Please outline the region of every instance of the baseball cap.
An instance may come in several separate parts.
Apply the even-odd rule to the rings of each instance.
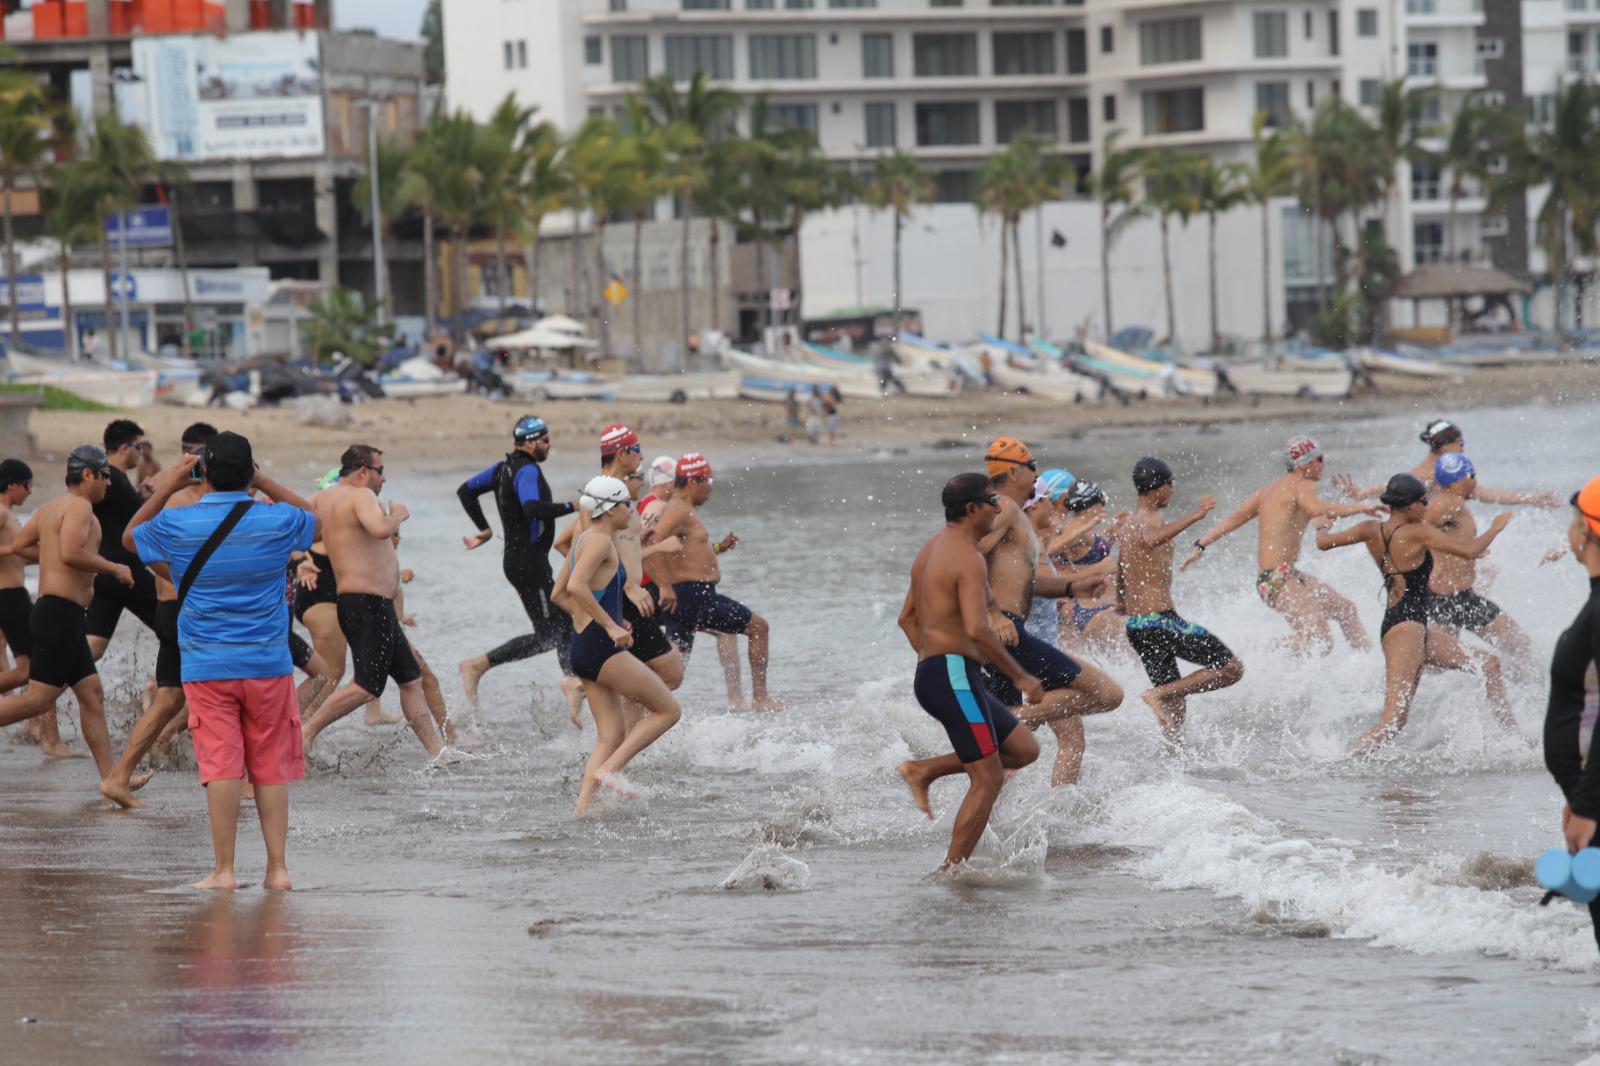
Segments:
[[[1132,481],[1137,493],[1142,495],[1174,482],[1174,473],[1167,463],[1157,458],[1144,457],[1137,462],[1133,470]]]
[[[600,441],[600,450],[602,457],[609,457],[629,447],[638,447],[640,443],[637,433],[625,424],[613,423],[602,430]]]
[[[1016,438],[1001,436],[991,443],[986,451],[985,458],[986,470],[992,478],[998,476],[1015,466],[1026,466],[1035,463],[1034,456],[1025,444]]]
[[[648,468],[647,483],[652,487],[663,484],[670,483],[675,480],[677,460],[668,455],[661,455],[652,460]]]
[[[13,485],[33,480],[34,476],[30,467],[23,460],[8,458],[0,462],[0,490]]]
[[[1475,477],[1475,468],[1471,460],[1462,453],[1444,453],[1435,464],[1434,477],[1439,487],[1446,487],[1470,477]]]
[[[99,474],[105,473],[109,468],[109,462],[104,451],[95,445],[86,443],[73,448],[67,459],[67,470],[69,474],[85,470],[92,470]]]
[[[1286,461],[1288,470],[1294,470],[1306,465],[1324,456],[1320,446],[1315,440],[1307,436],[1296,436],[1288,441],[1286,447]]]
[[[712,467],[708,460],[701,453],[687,453],[678,459],[675,469],[675,478],[684,479],[703,477],[709,480],[712,476]]]
[[[214,485],[223,484],[248,485],[254,474],[255,466],[249,440],[238,434],[225,431],[217,434],[206,445],[203,458],[206,479]]]

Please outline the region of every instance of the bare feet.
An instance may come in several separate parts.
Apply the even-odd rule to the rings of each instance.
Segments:
[[[911,792],[914,806],[931,820],[933,818],[928,795],[928,783],[915,773],[912,761],[906,761],[899,764],[898,771]]]
[[[214,871],[201,880],[190,884],[188,887],[197,889],[210,890],[234,890],[239,887],[232,871]]]
[[[99,786],[102,795],[124,809],[135,809],[145,806],[132,795],[134,788],[120,781],[107,778]]]
[[[1176,745],[1181,742],[1182,718],[1173,713],[1173,709],[1166,700],[1159,696],[1156,689],[1148,689],[1141,693],[1140,697],[1154,713],[1159,723],[1165,740],[1170,744]]]
[[[478,698],[478,685],[488,668],[485,658],[480,656],[473,659],[464,660],[458,664],[458,668],[465,698],[469,705],[476,705]]]
[[[269,870],[263,881],[263,888],[268,890],[283,891],[292,890],[292,882],[287,869]]]
[[[83,753],[74,750],[65,742],[59,739],[40,741],[41,752],[49,758],[55,759],[78,758],[83,757]]]
[[[364,726],[374,727],[399,723],[404,720],[402,715],[384,711],[380,701],[374,700],[366,705],[363,721]]]
[[[43,737],[41,720],[37,717],[27,719],[24,729],[18,738],[24,742],[32,744],[41,744]]]
[[[585,697],[585,693],[581,679],[574,677],[564,677],[560,683],[562,692],[566,699],[569,718],[576,729],[582,730],[581,711]]]
[[[620,772],[606,771],[599,771],[596,775],[597,782],[622,797],[633,799],[638,798],[638,792]]]
[[[790,709],[793,705],[793,700],[781,699],[768,696],[755,698],[750,705],[750,709],[761,711],[776,711]]]

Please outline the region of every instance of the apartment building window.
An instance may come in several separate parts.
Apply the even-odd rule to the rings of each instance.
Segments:
[[[979,115],[977,102],[951,102],[947,103],[917,103],[915,108],[916,144],[923,147],[974,145],[979,143]]]
[[[745,6],[746,10],[774,10],[774,0],[745,0]]]
[[[1082,29],[1066,30],[1065,45],[1065,72],[1070,75],[1081,75],[1087,73],[1087,44],[1086,31]]]
[[[1201,19],[1197,17],[1142,22],[1139,26],[1140,54],[1141,65],[1157,65],[1201,60]]]
[[[1050,6],[1054,4],[1055,0],[991,0],[991,7],[1028,6]]]
[[[1074,143],[1087,143],[1090,138],[1089,98],[1080,96],[1067,98],[1068,141]]]
[[[874,34],[863,34],[862,41],[863,76],[867,78],[892,78],[894,73],[893,37],[889,34]]]
[[[785,0],[784,6],[786,10],[810,10],[814,8],[814,0]]]
[[[609,0],[608,11],[615,13],[627,11],[627,0]]]
[[[1307,111],[1314,110],[1316,103],[1315,83],[1308,80],[1305,84],[1305,99]]]
[[[1504,50],[1504,41],[1499,38],[1481,38],[1475,41],[1475,54],[1480,59],[1493,59],[1497,60],[1503,58]]]
[[[1361,79],[1358,83],[1358,101],[1361,106],[1368,107],[1376,107],[1379,101],[1380,85],[1378,79]]]
[[[857,8],[875,8],[877,0],[829,0],[829,7],[838,9]]]
[[[1527,98],[1528,120],[1532,125],[1543,127],[1553,123],[1554,95],[1548,93],[1534,95]]]
[[[1146,136],[1203,131],[1204,127],[1204,89],[1197,86],[1147,92],[1143,93],[1143,130]]]
[[[1486,238],[1498,238],[1507,236],[1509,232],[1509,221],[1502,215],[1486,215],[1481,217],[1479,222],[1480,236]]]
[[[1058,141],[1058,118],[1056,101],[1052,99],[997,101],[995,105],[996,141],[1001,144],[1009,144],[1025,131],[1030,131],[1049,141]]]
[[[1582,32],[1569,32],[1567,36],[1567,69],[1569,73],[1581,75],[1585,73],[1587,65],[1586,56],[1586,35]]]
[[[971,203],[976,199],[977,189],[976,173],[971,170],[946,170],[935,173],[934,202],[941,203]]]
[[[992,39],[993,71],[994,75],[1040,75],[1056,73],[1055,35],[1051,33],[1007,33],[995,32]]]
[[[1439,222],[1418,222],[1413,225],[1413,236],[1414,256],[1416,264],[1436,263],[1442,261],[1444,249],[1444,239],[1443,224]]]
[[[1100,47],[1103,54],[1108,54],[1114,52],[1114,28],[1110,26],[1102,26],[1100,29]]]
[[[1429,15],[1437,13],[1437,0],[1406,0],[1406,12],[1410,14]]]
[[[1362,8],[1357,10],[1357,37],[1367,38],[1376,37],[1378,33],[1378,10],[1371,8]]]
[[[1264,115],[1265,126],[1278,127],[1286,124],[1290,118],[1289,95],[1289,86],[1287,82],[1263,82],[1255,84],[1256,111]]]
[[[1436,74],[1438,46],[1436,42],[1412,42],[1407,45],[1408,75],[1414,77],[1432,77]]]
[[[865,130],[865,146],[869,148],[892,148],[896,146],[896,105],[892,102],[869,103],[864,106]]]
[[[1309,40],[1314,37],[1314,14],[1310,10],[1306,10],[1303,16],[1303,35],[1305,39]]]
[[[1103,121],[1107,123],[1115,123],[1117,120],[1117,99],[1115,95],[1108,94],[1103,97]]]
[[[733,75],[733,37],[726,35],[669,35],[664,38],[666,69],[669,76],[676,81],[688,81],[697,70],[704,71],[711,79],[731,79]]]
[[[767,118],[773,126],[805,130],[815,134],[818,128],[818,110],[815,104],[767,104]]]
[[[958,8],[963,6],[963,0],[930,0],[930,6],[935,8],[946,7],[951,7]]]
[[[753,80],[788,80],[816,78],[816,41],[813,35],[770,35],[752,34],[748,39],[749,77]]]
[[[1423,202],[1436,201],[1440,198],[1441,184],[1441,168],[1437,165],[1423,160],[1411,164],[1410,183],[1410,200]]]
[[[602,42],[601,38],[597,36],[586,36],[584,40],[585,65],[601,65],[603,61]]]
[[[682,10],[686,11],[709,10],[730,10],[730,0],[682,0]]]
[[[977,75],[977,39],[975,34],[913,34],[914,74],[919,77],[972,76]]]
[[[1570,11],[1582,11],[1586,10],[1586,0],[1566,0],[1566,9]]]
[[[1442,121],[1442,102],[1440,96],[1435,93],[1430,93],[1421,97],[1418,113],[1418,123],[1424,126],[1438,126]],[[1495,106],[1489,104],[1486,98],[1484,102],[1485,106]]]
[[[504,68],[507,70],[527,68],[527,44],[525,40],[507,41],[503,43],[503,54]]]
[[[1328,55],[1333,56],[1339,55],[1339,11],[1329,11],[1328,16]]]
[[[1254,54],[1256,58],[1286,58],[1288,54],[1287,14],[1283,12],[1258,12],[1253,14]]]
[[[644,36],[613,36],[610,41],[612,81],[619,83],[642,81],[649,77],[648,50],[648,39]]]

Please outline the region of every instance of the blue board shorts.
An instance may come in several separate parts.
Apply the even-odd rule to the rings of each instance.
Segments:
[[[996,753],[1000,745],[1019,724],[1018,719],[984,687],[980,664],[960,655],[946,654],[923,659],[916,668],[914,692],[921,707],[944,726],[955,753],[962,763],[978,762]]]
[[[1056,647],[1026,632],[1024,618],[1009,612],[1002,612],[1014,623],[1018,636],[1018,644],[1006,648],[1012,657],[1025,671],[1039,680],[1044,691],[1049,692],[1067,688],[1082,672],[1081,666]],[[1022,695],[1009,678],[992,666],[984,666],[983,676],[989,692],[1006,707],[1021,707],[1024,702]]]
[[[678,601],[672,612],[662,612],[661,617],[669,636],[686,658],[692,649],[695,632],[699,630],[734,635],[746,633],[754,613],[743,604],[719,593],[715,582],[679,582],[672,585]]]

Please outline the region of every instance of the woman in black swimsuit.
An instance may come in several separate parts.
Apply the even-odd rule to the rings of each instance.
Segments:
[[[1387,668],[1385,705],[1379,721],[1362,734],[1354,745],[1355,754],[1365,756],[1403,729],[1424,665],[1461,670],[1477,668],[1485,678],[1488,697],[1496,716],[1508,728],[1516,728],[1497,656],[1463,648],[1448,629],[1427,626],[1428,586],[1433,564],[1432,551],[1470,558],[1481,556],[1510,520],[1508,513],[1497,516],[1481,536],[1469,541],[1452,537],[1425,522],[1427,491],[1422,482],[1407,473],[1392,477],[1379,501],[1391,511],[1387,521],[1367,520],[1334,534],[1332,517],[1314,519],[1320,551],[1363,543],[1376,563],[1384,581],[1388,604],[1379,630]]]

